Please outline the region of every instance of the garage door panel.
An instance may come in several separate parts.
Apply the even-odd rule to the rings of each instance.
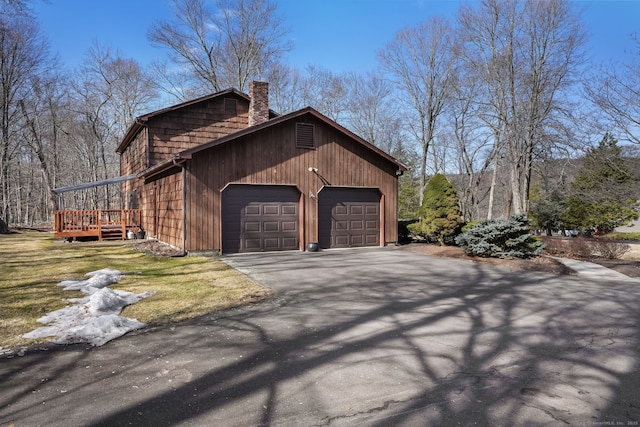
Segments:
[[[350,214],[353,215],[363,215],[364,209],[365,208],[361,205],[350,205]]]
[[[333,240],[334,247],[346,247],[350,246],[350,241],[348,236],[335,236],[334,241]]]
[[[380,244],[380,194],[377,189],[350,187],[330,187],[322,190],[319,194],[318,208],[319,218],[319,243],[321,248],[369,246],[375,246]]]
[[[363,221],[357,220],[355,221],[351,221],[350,224],[350,230],[364,230],[364,226]]]
[[[261,239],[257,238],[244,238],[242,242],[244,245],[245,249],[252,250],[259,250],[261,245]]]
[[[366,245],[378,245],[379,243],[379,236],[377,235],[366,235],[365,237],[366,241]]]
[[[261,215],[261,211],[260,206],[253,205],[249,205],[245,207],[245,211],[244,212],[246,216],[259,216]]]
[[[293,232],[297,231],[297,221],[282,221],[281,223],[282,231],[289,231]]]
[[[280,205],[270,204],[268,205],[263,205],[263,215],[267,216],[269,215],[276,216],[280,214]]]
[[[252,221],[248,221],[244,223],[244,232],[260,232],[261,230],[261,224],[260,222]]]
[[[283,205],[282,208],[282,215],[297,215],[297,205]]]
[[[266,221],[262,223],[264,232],[279,232],[280,230],[280,223],[276,221]]]
[[[333,224],[333,229],[336,230],[347,230],[349,229],[347,221],[339,221],[335,220]]]
[[[348,207],[342,204],[339,204],[335,206],[334,211],[334,215],[347,215],[349,214],[348,209]]]
[[[280,240],[276,237],[272,238],[264,238],[263,242],[264,244],[264,249],[268,251],[278,250],[280,244]]]
[[[288,238],[284,237],[286,238],[282,238],[282,243],[281,243],[283,247],[294,247],[297,249],[298,249],[297,244],[298,246],[298,239],[296,238]]]
[[[299,250],[299,237],[298,216],[300,194],[295,187],[285,186],[232,185],[223,190],[222,205],[222,227],[223,249],[224,253],[284,250]]]

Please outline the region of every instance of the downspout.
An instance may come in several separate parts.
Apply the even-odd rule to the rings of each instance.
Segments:
[[[183,253],[182,254],[183,256],[187,255],[186,246],[186,168],[183,162],[178,163],[174,157],[173,162],[174,166],[181,168],[182,182],[182,245],[181,245]]]
[[[400,199],[400,177],[404,174],[402,170],[398,169],[395,174],[396,174],[396,239],[395,246],[400,246],[400,241],[399,224],[401,219],[400,216],[399,197]]]

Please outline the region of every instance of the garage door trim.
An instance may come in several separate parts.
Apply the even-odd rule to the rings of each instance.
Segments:
[[[318,224],[318,241],[321,249],[334,248],[374,246],[384,246],[384,196],[378,187],[350,186],[323,186],[318,192],[317,214]]]
[[[276,184],[228,183],[221,191],[220,224],[221,247],[222,253],[239,252],[258,252],[274,250],[299,250],[303,248],[302,239],[304,226],[303,217],[303,202],[299,188],[295,185]]]

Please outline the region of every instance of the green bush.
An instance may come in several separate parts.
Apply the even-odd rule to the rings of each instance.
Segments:
[[[412,219],[410,220],[402,220],[398,221],[398,243],[402,244],[406,244],[412,242],[412,235],[416,235],[416,227],[418,224],[418,219]]]
[[[456,237],[455,241],[467,254],[477,256],[503,258],[527,258],[539,255],[543,249],[543,243],[531,234],[528,219],[525,215],[515,215],[506,220],[491,220],[482,222],[472,226]]]
[[[473,221],[467,223],[462,227],[461,232],[464,232],[477,225],[481,223],[480,221]]]
[[[418,212],[420,221],[418,225],[413,226],[412,230],[416,234],[424,237],[431,242],[436,242],[442,245],[453,243],[453,238],[459,233],[460,227],[463,223],[459,206],[459,200],[455,189],[443,174],[436,174],[430,180],[425,188],[423,196],[423,202]]]

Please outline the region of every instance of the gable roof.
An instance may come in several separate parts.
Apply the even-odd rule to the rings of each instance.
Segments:
[[[141,173],[140,176],[149,177],[176,166],[181,163],[192,158],[193,155],[204,150],[223,144],[290,120],[306,115],[310,115],[338,131],[346,135],[358,143],[397,166],[400,171],[407,171],[409,168],[390,155],[334,121],[330,119],[311,107],[307,107],[296,111],[276,117],[265,122],[246,128],[225,136],[186,150],[176,154],[171,158],[149,168]]]
[[[122,140],[116,149],[116,152],[121,154],[130,143],[144,127],[150,118],[181,109],[193,105],[226,95],[233,94],[244,99],[248,102],[250,102],[250,96],[234,88],[224,90],[177,104],[158,110],[136,117],[134,121],[127,130]],[[269,110],[270,117],[275,117],[279,114],[272,110]]]

